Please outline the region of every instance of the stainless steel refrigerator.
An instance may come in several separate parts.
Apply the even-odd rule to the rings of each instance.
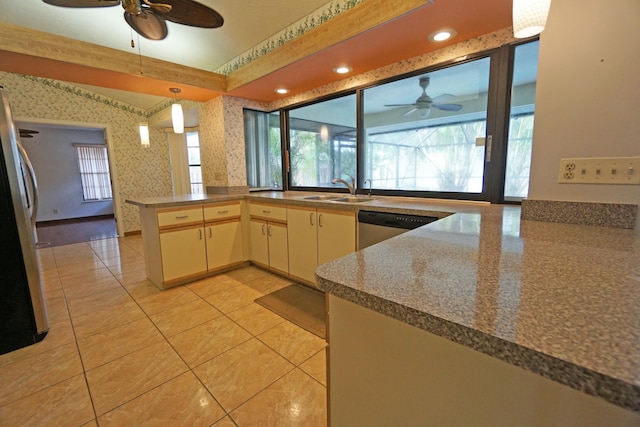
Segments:
[[[37,204],[37,188],[35,177],[27,156],[21,146],[18,132],[13,120],[7,94],[0,85],[0,140],[2,149],[0,151],[0,355],[41,341],[47,333],[49,328],[39,274],[35,246],[35,212]]]

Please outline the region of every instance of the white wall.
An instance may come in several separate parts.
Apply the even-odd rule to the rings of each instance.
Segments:
[[[32,138],[22,138],[23,145],[34,167],[39,188],[39,202],[37,218],[38,222],[45,221],[113,214],[113,201],[84,202],[77,159],[76,149],[72,144],[104,144],[104,131],[100,130],[60,127],[42,126],[31,123],[18,123],[18,127],[40,131]],[[54,210],[58,211],[57,215]]]
[[[547,26],[541,37],[534,137],[529,198],[543,200],[585,201],[612,203],[640,203],[640,186],[632,185],[558,184],[557,179],[560,159],[568,157],[599,157],[640,156],[640,0],[619,0],[608,2],[593,0],[562,0],[552,2]]]

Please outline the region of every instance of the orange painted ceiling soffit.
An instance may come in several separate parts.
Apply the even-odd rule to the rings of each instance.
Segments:
[[[14,72],[48,78],[60,79],[66,81],[132,91],[142,93],[158,94],[142,90],[145,81],[154,82],[170,82],[172,87],[189,87],[218,95],[226,91],[226,76],[215,73],[117,50],[8,24],[0,23],[0,50],[2,54],[0,64],[1,70]],[[138,83],[132,89],[123,87],[120,83],[119,79]],[[36,58],[41,60],[39,68],[30,67],[20,70],[20,65],[33,65]],[[187,99],[184,89],[180,97]],[[170,96],[168,91],[159,96]],[[15,64],[10,62],[22,58]],[[65,70],[61,75],[60,67]]]
[[[432,3],[432,0],[404,0],[400,1],[378,0],[368,0],[337,16],[325,24],[321,25],[266,54],[228,75],[227,80],[227,89],[230,91],[255,81],[271,73],[295,63],[347,40],[393,20],[416,9],[427,6]]]
[[[182,90],[178,97],[182,99],[186,99],[201,102],[205,102],[223,94],[221,92],[176,82],[164,79],[152,79],[146,76],[134,75],[105,70],[28,55],[0,50],[0,70],[17,74],[22,74],[82,84],[166,97],[176,97],[169,91],[169,87],[180,87]]]

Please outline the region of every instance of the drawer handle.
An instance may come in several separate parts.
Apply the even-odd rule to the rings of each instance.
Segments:
[[[313,219],[314,214],[312,211],[310,214],[309,221],[311,226],[315,225],[314,224]]]
[[[262,226],[262,234],[265,235],[266,235],[265,229],[266,225],[264,223]]]
[[[212,229],[213,228],[209,227],[209,238],[212,238]]]
[[[202,240],[202,229],[197,230],[199,231],[199,240]]]
[[[272,212],[269,210],[263,210],[262,212],[265,214],[269,214]]]
[[[269,225],[267,228],[268,232],[267,234],[270,238],[272,236],[271,231],[272,226]]]
[[[186,215],[182,215],[184,216],[176,216],[175,219],[186,219],[190,216]]]
[[[319,227],[323,227],[322,224],[322,214],[319,214],[318,217],[318,225]]]
[[[229,210],[221,210],[223,211],[218,211],[218,214],[225,214],[229,212]]]

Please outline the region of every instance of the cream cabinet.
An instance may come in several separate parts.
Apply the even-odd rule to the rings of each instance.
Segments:
[[[289,275],[288,244],[287,237],[288,233],[287,212],[286,207],[282,206],[258,203],[252,201],[249,206],[250,220],[250,236],[251,258],[252,262],[263,267],[268,268],[281,274],[285,275]]]
[[[319,265],[356,251],[356,218],[354,212],[294,206],[289,206],[287,210],[288,223],[289,263],[290,276],[305,283],[315,285],[315,269]]]
[[[212,204],[194,205],[158,209],[151,207],[144,207],[140,209],[147,278],[162,289],[168,288],[204,277],[209,274],[236,266],[245,261],[241,219],[242,201],[230,201]]]
[[[244,261],[241,215],[241,204],[238,202],[231,202],[204,206],[203,211],[204,215],[206,244],[207,266],[207,271],[212,272],[240,264]]]
[[[204,229],[201,225],[170,230],[160,231],[160,239],[163,283],[170,283],[178,279],[186,279],[201,275],[207,272],[207,260],[204,236]]]

